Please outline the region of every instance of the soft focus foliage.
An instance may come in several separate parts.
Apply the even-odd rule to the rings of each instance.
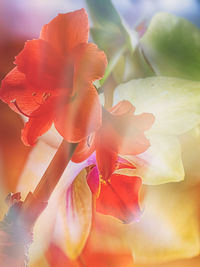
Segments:
[[[146,32],[140,41],[143,52],[148,61],[157,75],[162,75],[172,77],[178,77],[186,79],[196,80],[200,80],[199,74],[200,54],[200,33],[199,29],[188,21],[182,18],[177,17],[171,14],[163,13],[157,13],[153,18]]]

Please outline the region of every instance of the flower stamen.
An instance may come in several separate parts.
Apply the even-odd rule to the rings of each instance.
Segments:
[[[43,97],[43,100],[46,101],[51,95],[51,93],[49,93],[45,92],[42,97]]]

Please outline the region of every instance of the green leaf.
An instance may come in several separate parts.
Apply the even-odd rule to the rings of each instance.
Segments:
[[[94,41],[99,47],[102,50],[104,50],[108,58],[109,63],[105,73],[104,78],[100,81],[102,86],[113,71],[115,78],[117,77],[117,82],[124,81],[124,77],[128,75],[125,72],[125,65],[120,69],[120,75],[118,75],[120,62],[123,60],[125,53],[132,54],[138,42],[138,35],[136,31],[130,29],[124,22],[110,0],[104,0],[98,1],[90,0],[86,0],[94,26],[91,30],[92,37]]]
[[[117,51],[115,55],[112,55],[114,56],[110,59],[105,72],[104,77],[100,80],[100,84],[103,85],[111,73],[115,68],[121,57],[125,49],[122,46],[122,50],[121,48],[118,52]]]
[[[93,22],[94,26],[100,27],[102,28],[106,27],[111,30],[120,28],[122,31],[126,31],[126,30],[123,25],[120,17],[118,13],[114,7],[111,1],[109,0],[93,1],[95,0],[86,0]]]
[[[121,32],[120,29],[116,28],[115,30],[112,30],[108,28],[102,29],[104,28],[91,28],[91,32],[93,40],[98,46],[102,51],[103,49],[105,53],[110,57],[115,54],[118,49],[124,46],[125,42],[125,38]]]
[[[174,77],[178,77],[186,79],[196,80],[200,80],[199,70],[200,68],[200,32],[198,28],[188,21],[182,18],[174,16],[175,15],[164,13],[157,13],[153,18],[146,32],[140,41],[142,49],[147,60],[151,65],[157,75],[161,75]]]
[[[93,39],[100,47],[102,49],[106,52],[110,51],[111,52],[114,47],[120,47],[126,44],[131,51],[132,51],[136,44],[136,40],[137,38],[135,32],[130,30],[126,24],[124,23],[119,14],[115,8],[110,0],[104,0],[98,1],[90,0],[86,0],[94,26],[94,27],[91,31]]]
[[[149,78],[133,80],[121,85],[116,88],[114,98],[114,104],[115,104],[122,100],[129,100],[136,108],[136,113],[140,113],[147,112],[152,113],[155,117],[155,121],[148,133],[156,133],[168,135],[179,135],[184,133],[197,126],[200,122],[200,82],[191,81],[177,78],[159,77],[151,77]]]

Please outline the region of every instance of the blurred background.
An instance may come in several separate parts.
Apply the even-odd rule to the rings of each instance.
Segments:
[[[0,66],[0,79],[12,68],[12,64],[14,57],[22,48],[25,40],[38,37],[41,27],[59,13],[63,13],[84,7],[87,9],[85,0],[56,0],[58,1],[50,0],[0,0],[0,57],[1,61]],[[200,26],[200,0],[122,0],[113,0],[113,3],[120,14],[129,25],[132,28],[138,25],[144,21],[148,22],[154,13],[161,11],[169,12],[186,18],[196,25]]]

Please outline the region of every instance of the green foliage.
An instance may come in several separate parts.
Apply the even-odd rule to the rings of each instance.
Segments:
[[[200,68],[200,32],[198,28],[188,21],[184,19],[170,14],[164,13],[157,13],[153,18],[146,32],[142,38],[140,42],[145,56],[147,60],[151,65],[157,75],[161,75],[174,77],[178,77],[193,80],[200,80],[199,70]]]

